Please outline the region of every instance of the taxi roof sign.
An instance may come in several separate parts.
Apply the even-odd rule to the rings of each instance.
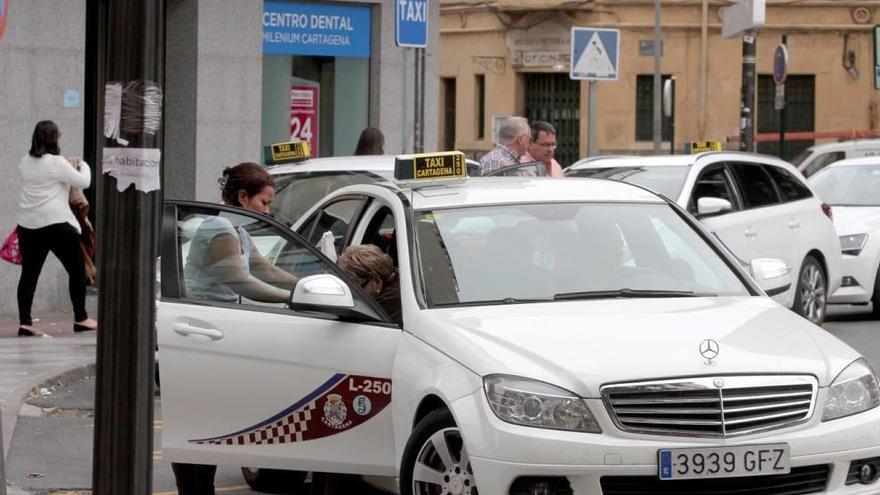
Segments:
[[[461,179],[467,177],[467,169],[464,153],[457,151],[450,151],[446,152],[408,155],[400,155],[395,158],[395,179],[403,181],[416,181],[421,182],[448,179]]]
[[[294,142],[285,142],[273,144],[264,148],[264,160],[267,165],[274,165],[302,161],[311,157],[311,151],[307,141],[298,141]]]
[[[693,154],[710,151],[722,151],[722,143],[719,141],[696,141],[689,143],[689,152]]]

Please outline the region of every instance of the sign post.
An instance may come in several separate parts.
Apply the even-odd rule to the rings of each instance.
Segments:
[[[588,157],[597,155],[596,142],[596,120],[597,92],[596,81],[601,80],[616,80],[619,72],[619,49],[620,31],[615,29],[605,29],[582,27],[573,27],[571,37],[570,78],[574,80],[589,80],[589,111]]]
[[[880,25],[875,25],[873,29],[873,40],[874,62],[874,81],[875,89],[880,90]],[[2,21],[0,21],[0,35],[2,35]]]
[[[787,36],[783,34],[781,43],[777,47],[774,54],[774,80],[776,84],[776,94],[774,107],[778,111],[779,129],[779,157],[784,160],[785,134],[786,127],[785,116],[785,85],[788,69],[789,57],[787,47]]]
[[[722,34],[723,38],[742,37],[742,74],[741,97],[740,133],[740,151],[754,151],[754,117],[756,74],[756,30],[765,24],[766,0],[742,0],[741,2],[722,8],[719,13],[722,19]]]

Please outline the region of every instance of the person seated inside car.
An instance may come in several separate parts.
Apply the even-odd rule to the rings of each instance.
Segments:
[[[372,244],[348,246],[337,260],[337,265],[371,297],[375,299],[393,321],[402,323],[399,280],[390,256],[382,252],[380,248]]]

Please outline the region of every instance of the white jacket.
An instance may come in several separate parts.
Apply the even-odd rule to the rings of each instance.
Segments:
[[[82,161],[79,172],[62,156],[47,154],[39,158],[34,158],[28,154],[22,158],[19,167],[22,184],[18,205],[18,225],[30,229],[36,229],[58,223],[67,222],[80,231],[80,227],[69,205],[69,194],[71,186],[85,189],[89,186],[91,177],[89,165]]]

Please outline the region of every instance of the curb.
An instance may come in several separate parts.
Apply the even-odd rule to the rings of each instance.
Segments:
[[[2,427],[3,437],[0,441],[3,447],[2,458],[6,460],[19,413],[25,399],[32,390],[61,381],[75,381],[95,372],[95,362],[86,360],[76,362],[72,362],[54,369],[35,376],[21,383],[10,392],[5,399],[0,400],[0,423]]]

